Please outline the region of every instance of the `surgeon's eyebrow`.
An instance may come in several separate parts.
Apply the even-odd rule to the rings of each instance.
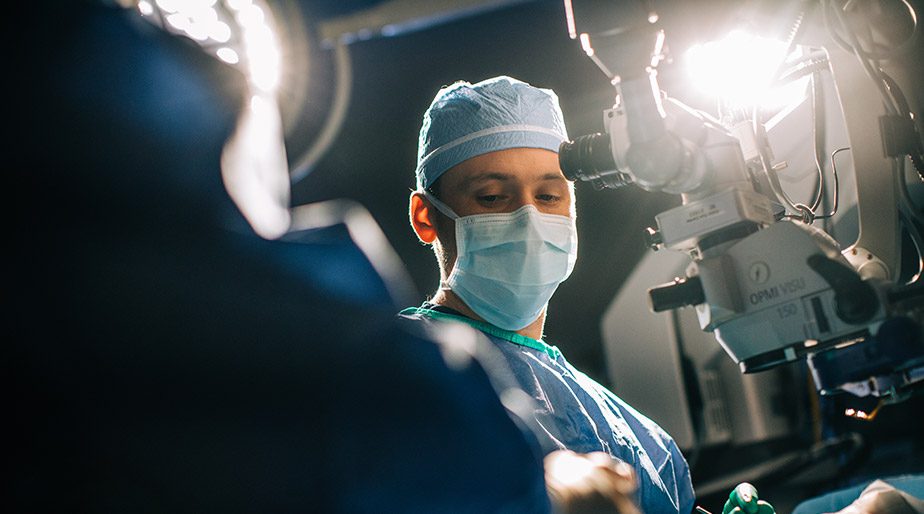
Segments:
[[[464,186],[465,185],[493,180],[503,181],[507,181],[511,180],[514,174],[508,172],[490,171],[485,171],[466,178],[463,181]],[[558,171],[544,173],[536,179],[537,181],[558,180],[566,181],[565,177]]]
[[[495,171],[484,171],[463,179],[460,185],[462,188],[469,189],[476,187],[483,182],[496,181],[508,182],[512,179],[512,175],[513,174]]]
[[[507,172],[493,171],[484,171],[463,179],[460,185],[461,188],[470,190],[485,182],[496,181],[508,183],[514,180],[515,174]],[[546,173],[536,178],[536,182],[543,182],[550,181],[566,183],[567,179],[558,171]]]
[[[544,174],[538,178],[538,181],[561,181],[568,182],[561,172],[555,171],[557,172],[549,172]]]
[[[511,179],[512,174],[498,171],[486,171],[474,175],[465,179],[464,183],[468,184],[469,183],[481,182],[493,180],[506,181]]]

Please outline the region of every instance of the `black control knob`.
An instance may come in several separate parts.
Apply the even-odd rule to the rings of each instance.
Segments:
[[[651,227],[647,227],[645,230],[644,235],[646,243],[652,250],[656,251],[660,249],[660,245],[664,242],[662,236],[660,232]]]
[[[649,295],[652,311],[657,312],[688,306],[701,304],[705,302],[705,297],[700,278],[697,276],[684,279],[680,278],[675,278],[673,282],[649,289]]]
[[[829,284],[835,293],[835,311],[838,317],[847,324],[861,324],[870,321],[879,309],[879,300],[873,287],[862,279],[853,269],[840,262],[821,254],[814,254],[807,258],[807,264]]]

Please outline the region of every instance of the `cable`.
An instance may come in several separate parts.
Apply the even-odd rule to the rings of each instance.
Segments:
[[[897,113],[897,109],[894,104],[891,96],[888,91],[884,81],[881,76],[877,66],[874,67],[869,58],[862,48],[855,33],[848,28],[847,22],[843,15],[841,10],[835,4],[833,11],[839,23],[845,32],[849,42],[845,42],[838,37],[836,32],[830,24],[830,19],[827,15],[828,10],[825,6],[825,19],[831,37],[840,45],[847,51],[855,55],[868,77],[873,81],[880,93],[881,98],[888,114],[893,115]]]
[[[877,43],[873,37],[871,24],[867,24],[866,27],[870,50],[860,47],[860,51],[867,56],[867,58],[878,60],[891,58],[897,55],[902,54],[910,50],[917,42],[919,35],[917,14],[913,6],[906,0],[900,0],[904,7],[908,10],[909,16],[912,22],[912,29],[911,33],[905,40],[891,48],[883,44]],[[845,7],[844,12],[848,11]]]
[[[878,44],[870,37],[870,45],[877,45],[883,50],[868,50],[861,48],[858,49],[868,58],[877,59],[888,59],[900,54],[904,54],[914,48],[920,35],[917,12],[912,4],[907,0],[899,0],[908,11],[912,24],[912,29],[911,33],[905,40],[891,48]],[[828,2],[823,0],[822,4],[824,25],[828,28],[830,36],[838,46],[849,52],[853,51],[852,46],[842,38],[833,29],[830,19],[829,9],[827,7]],[[842,10],[846,11],[850,6],[848,1],[841,10],[835,4],[831,6],[837,11]],[[847,30],[846,25],[843,29]]]
[[[824,148],[826,140],[825,123],[826,116],[824,95],[822,87],[818,82],[818,72],[811,74],[812,106],[813,157],[817,173],[815,181],[815,190],[814,197],[810,206],[803,203],[794,204],[798,210],[798,214],[792,214],[784,215],[785,218],[798,219],[804,223],[812,224],[817,219],[829,218],[835,213],[817,215],[816,212],[825,197],[824,160]],[[835,171],[835,199],[837,194],[837,176]]]
[[[908,285],[918,283],[924,273],[924,234],[922,234],[921,226],[924,222],[924,210],[916,205],[909,193],[905,167],[906,163],[904,157],[894,157],[893,162],[893,172],[899,179],[899,217],[907,232],[918,255],[918,268],[914,275],[909,279]]]
[[[334,47],[335,79],[335,91],[332,105],[326,121],[314,143],[301,156],[293,167],[290,176],[293,185],[305,178],[314,168],[320,159],[332,145],[345,119],[351,93],[352,81],[352,67],[347,44],[339,41]]]
[[[817,73],[813,73],[811,77],[813,130],[813,155],[816,168],[818,173],[817,177],[818,183],[816,195],[811,206],[811,211],[815,212],[821,203],[821,200],[824,194],[824,165],[823,161],[824,155],[824,148],[826,140],[826,121],[825,98],[823,89],[818,82],[819,76]]]
[[[899,210],[900,217],[906,228],[918,255],[918,268],[916,272],[908,281],[905,285],[912,285],[920,282],[924,273],[924,244],[924,238],[913,219],[910,219],[908,214],[903,210]]]
[[[881,75],[900,112],[900,116],[912,120],[912,127],[914,127],[910,107],[902,91],[895,80],[891,76],[880,70]],[[924,155],[921,150],[920,136],[915,134],[917,138],[918,148],[912,151],[909,156],[915,169],[918,173],[922,180],[924,180]]]
[[[784,203],[794,213],[784,214],[783,218],[798,219],[805,223],[812,224],[816,218],[830,217],[833,213],[826,215],[816,215],[815,211],[821,206],[825,190],[823,155],[823,148],[826,140],[825,133],[825,114],[823,90],[818,83],[818,73],[823,69],[827,69],[828,60],[825,54],[813,53],[794,63],[781,63],[775,72],[773,82],[781,84],[791,82],[811,73],[813,130],[813,148],[814,160],[817,173],[815,190],[810,205],[794,202],[785,191],[762,146],[758,144],[758,155],[761,166],[777,199]],[[788,40],[786,55],[793,53],[796,45],[796,37],[800,29],[805,12],[799,14],[794,24]],[[758,134],[759,110],[755,105],[751,114],[753,132]],[[837,178],[835,171],[835,183]],[[835,189],[835,199],[837,194]]]
[[[838,212],[839,198],[839,181],[835,158],[837,154],[843,151],[850,150],[850,147],[842,147],[832,152],[830,159],[832,166],[832,173],[834,182],[834,186],[833,199],[832,197],[833,204],[831,212],[818,216],[821,218],[831,218]]]
[[[831,20],[828,0],[822,0],[822,11],[824,24],[832,40],[843,50],[849,53],[853,53],[853,49],[850,44],[842,39],[834,28]],[[837,9],[837,6],[833,6],[834,9]]]
[[[890,94],[893,98],[899,111],[902,116],[910,116],[910,108],[906,98],[895,80],[889,75],[880,69],[879,74],[886,84],[886,85]]]
[[[760,164],[764,173],[767,177],[772,191],[777,198],[785,204],[784,208],[788,206],[793,212],[800,212],[804,213],[805,206],[792,201],[783,189],[776,171],[772,169],[772,164],[763,144],[756,145]],[[759,108],[756,104],[752,110],[752,129],[755,135],[759,134],[758,126],[760,122],[759,112]]]
[[[806,10],[800,10],[793,21],[788,36],[786,40],[787,48],[783,55],[784,59],[777,67],[772,76],[775,82],[780,76],[781,78],[783,70],[786,65],[785,59],[793,53],[797,45],[796,43],[797,37],[802,29],[804,19],[806,15]]]
[[[774,83],[774,87],[785,85],[817,72],[829,70],[829,62],[825,53],[814,53],[805,58],[790,64],[789,70],[779,76]]]
[[[888,115],[910,118],[911,112],[905,97],[897,83],[877,66],[870,62],[869,53],[862,49],[855,33],[849,30],[840,9],[834,6],[834,12],[850,41],[848,48],[856,56],[867,75],[873,80],[879,91]],[[902,159],[902,166],[896,168],[900,170],[902,199],[914,213],[918,212],[907,193],[907,186]],[[919,151],[913,151],[909,155],[915,168],[924,181],[924,155]],[[918,28],[917,17],[913,7],[905,0],[901,0],[910,11],[914,25],[912,36],[904,44],[917,37]],[[825,4],[824,9],[826,23],[831,37],[837,42],[839,41],[827,15],[829,10]],[[921,216],[914,214],[915,219]],[[844,41],[840,40],[839,44]]]
[[[907,180],[904,157],[897,157],[892,159],[894,163],[893,168],[898,175],[899,181],[900,205],[907,209],[911,218],[920,222],[924,223],[924,207],[916,205],[915,201],[911,197]]]

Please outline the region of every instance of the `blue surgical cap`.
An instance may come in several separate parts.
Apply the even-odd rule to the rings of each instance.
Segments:
[[[470,158],[493,151],[522,147],[547,149],[557,153],[560,143],[568,139],[557,97],[553,91],[536,87],[508,76],[500,76],[473,84],[461,81],[440,89],[424,116],[419,138],[416,174],[418,189],[429,188],[448,169]]]

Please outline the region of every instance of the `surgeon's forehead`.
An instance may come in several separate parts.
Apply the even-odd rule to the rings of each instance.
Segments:
[[[484,183],[497,182],[508,183],[545,182],[566,184],[567,182],[559,167],[557,153],[548,150],[531,148],[515,148],[492,152],[473,157],[453,167],[444,174],[443,181],[447,186],[464,188],[475,187]]]
[[[475,170],[468,173],[460,173],[460,185],[466,186],[495,181],[506,182],[523,181],[527,180],[535,182],[548,181],[566,183],[566,180],[560,171],[554,171],[534,173],[522,173],[506,171],[482,170]]]

